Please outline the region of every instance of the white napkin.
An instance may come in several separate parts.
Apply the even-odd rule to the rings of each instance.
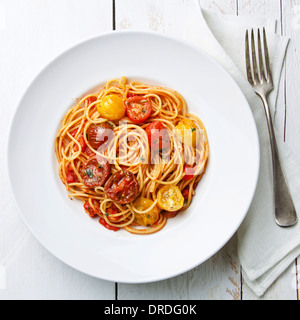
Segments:
[[[273,209],[273,192],[271,152],[267,124],[262,103],[249,84],[246,78],[245,65],[245,32],[247,28],[266,27],[275,88],[270,96],[269,101],[274,115],[278,89],[282,68],[289,39],[280,36],[275,34],[276,22],[265,19],[249,18],[214,14],[201,9],[198,21],[189,21],[187,27],[187,39],[198,45],[207,53],[218,61],[232,76],[242,89],[251,107],[256,123],[260,140],[261,162],[260,174],[257,189],[250,209],[245,220],[238,231],[238,252],[243,271],[244,279],[257,296],[262,296],[269,287],[279,276],[300,254],[300,221],[296,226],[286,229],[278,227],[274,220]],[[300,213],[300,160],[290,150],[277,133],[277,140],[283,166],[299,217]],[[191,32],[199,27],[200,33]]]

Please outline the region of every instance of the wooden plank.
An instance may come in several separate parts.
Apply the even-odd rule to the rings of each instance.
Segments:
[[[127,299],[131,300],[138,299],[229,299],[240,299],[240,268],[236,252],[236,240],[235,236],[222,250],[208,261],[202,265],[189,272],[175,278],[155,283],[138,285],[118,284],[118,299]],[[116,30],[127,30],[134,29],[155,31],[189,40],[197,37],[197,33],[202,31],[192,28],[197,25],[197,19],[199,19],[198,5],[197,0],[193,1],[175,0],[132,0],[129,2],[121,0],[116,0]],[[226,1],[222,0],[216,1],[202,1],[201,3],[205,8],[224,13],[236,14],[236,4],[235,0]]]
[[[280,0],[273,1],[265,0],[238,0],[238,9],[239,15],[267,17],[271,19],[275,19],[279,21],[278,32],[281,33],[282,24],[281,17],[285,20],[287,19],[286,13],[282,13],[281,2]],[[296,280],[295,266],[291,265],[289,269],[276,281],[261,299],[262,300],[296,299],[296,292],[295,288]],[[285,126],[285,114],[286,108],[285,103],[286,97],[292,96],[291,91],[287,94],[285,91],[286,83],[284,75],[280,87],[276,115],[275,124],[279,130],[283,140],[285,133],[284,134]],[[246,284],[247,283],[243,283],[243,299],[248,300],[258,299],[257,298]],[[295,74],[295,70],[290,69],[288,72],[284,72],[284,74]],[[289,131],[291,137],[297,131],[293,127],[293,131]],[[287,60],[292,61],[290,56]],[[282,33],[286,33],[284,29]],[[289,122],[287,127],[289,129]]]
[[[0,98],[0,126],[1,130],[0,139],[1,146],[5,145],[8,129],[8,125],[18,101],[26,87],[43,66],[64,50],[84,39],[105,31],[112,30],[112,11],[111,0],[100,1],[96,0],[28,0],[24,1],[14,0],[2,0],[0,6],[0,40],[3,45],[0,51],[0,85],[3,89]],[[113,299],[115,295],[115,284],[95,279],[74,270],[58,260],[46,251],[31,235],[19,217],[10,194],[7,189],[6,162],[5,153],[1,152],[0,157],[0,192],[0,263],[1,275],[0,300],[7,299]],[[56,94],[51,91],[49,87],[49,94]]]

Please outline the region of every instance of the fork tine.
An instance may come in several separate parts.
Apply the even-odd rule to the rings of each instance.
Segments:
[[[264,62],[263,60],[262,49],[261,36],[260,29],[258,29],[258,48],[259,64],[260,76],[265,82],[267,79],[267,78],[265,74]]]
[[[266,35],[266,31],[264,27],[263,29],[264,46],[265,57],[266,69],[266,77],[267,81],[272,82],[272,76],[270,68],[270,62],[268,48]]]
[[[252,28],[251,37],[252,57],[252,61],[253,69],[254,81],[256,82],[260,82],[258,73],[257,60],[256,55],[255,42],[254,35],[254,31]]]
[[[248,80],[251,85],[255,84],[254,83],[251,70],[250,56],[249,41],[249,34],[248,30],[246,30],[245,41],[245,47],[246,63],[246,67]]]

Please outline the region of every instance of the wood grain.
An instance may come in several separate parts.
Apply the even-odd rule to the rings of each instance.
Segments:
[[[84,39],[103,32],[112,31],[114,17],[116,30],[150,30],[192,41],[200,31],[192,28],[198,18],[198,0],[115,0],[115,13],[112,9],[113,0],[0,0],[0,40],[3,45],[0,51],[0,84],[3,89],[0,98],[0,144],[5,147],[9,122],[24,90],[40,69],[62,51]],[[116,284],[89,277],[65,265],[46,251],[33,237],[19,217],[7,186],[6,165],[5,153],[0,152],[0,272],[5,271],[5,281],[0,281],[0,300],[15,299],[115,299],[141,300],[146,299],[156,300],[160,299],[169,300],[177,299],[252,300],[258,299],[242,280],[242,273],[237,254],[237,240],[235,235],[223,249],[202,265],[184,274],[169,280],[149,284],[137,285]],[[300,156],[300,133],[298,100],[300,93],[298,89],[300,61],[300,0],[200,0],[203,7],[218,13],[238,15],[268,17],[279,21],[278,32],[291,38],[284,74],[280,87],[275,123],[280,129],[281,136],[296,154]],[[261,300],[299,299],[299,261],[296,261],[273,285]]]

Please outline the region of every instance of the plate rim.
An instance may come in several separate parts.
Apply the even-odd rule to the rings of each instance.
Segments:
[[[78,41],[64,50],[62,50],[46,63],[31,79],[25,87],[15,107],[8,126],[8,133],[6,139],[6,170],[8,178],[9,191],[17,211],[23,222],[34,237],[47,251],[65,264],[77,271],[81,272],[95,278],[107,281],[128,284],[136,284],[151,283],[170,279],[188,272],[201,265],[222,249],[231,239],[240,227],[248,213],[252,203],[257,187],[260,170],[260,141],[257,127],[253,113],[249,103],[244,93],[232,75],[216,60],[201,48],[195,44],[177,36],[165,34],[153,31],[133,30],[116,30],[97,34]],[[227,74],[232,81],[232,83],[239,92],[250,112],[255,132],[256,160],[256,171],[255,182],[250,196],[247,205],[245,203],[245,212],[240,215],[235,227],[228,237],[222,241],[222,245],[218,246],[211,254],[201,261],[183,270],[171,274],[167,276],[148,276],[149,280],[128,280],[124,281],[117,276],[113,278],[111,277],[102,277],[89,273],[74,266],[59,255],[51,251],[48,247],[36,234],[26,220],[24,215],[18,204],[17,198],[13,190],[13,183],[11,175],[9,156],[10,143],[14,122],[21,105],[26,95],[37,80],[46,70],[60,58],[88,42],[107,37],[123,35],[122,34],[150,35],[155,37],[168,39],[176,42],[180,45],[187,46],[209,59],[220,71]]]

